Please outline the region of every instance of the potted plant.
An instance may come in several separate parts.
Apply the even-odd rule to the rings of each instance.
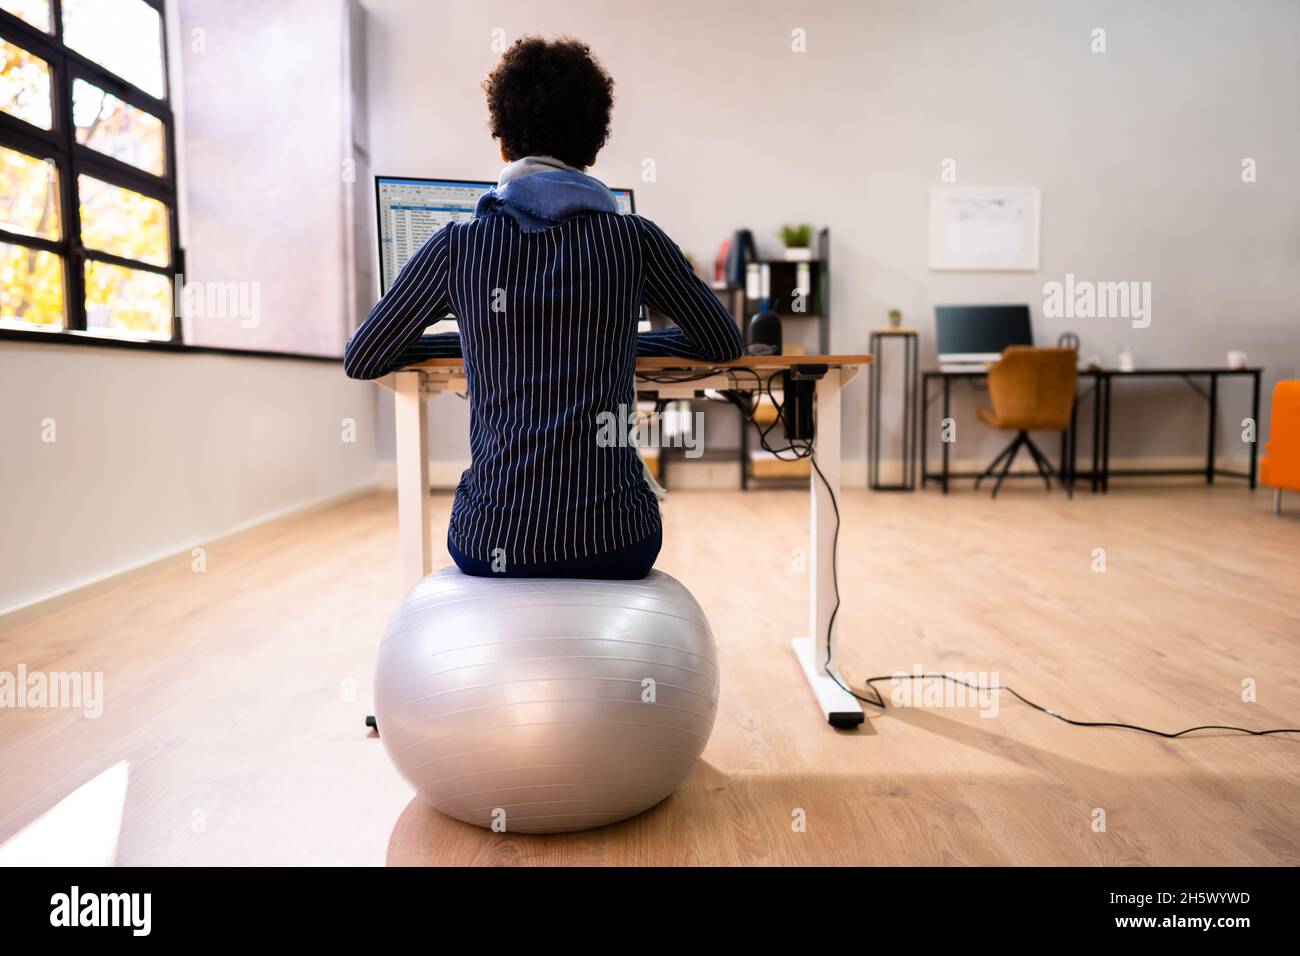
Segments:
[[[780,230],[780,234],[785,247],[785,260],[790,261],[811,261],[812,253],[810,248],[812,236],[812,226],[806,223],[794,225],[783,225]]]

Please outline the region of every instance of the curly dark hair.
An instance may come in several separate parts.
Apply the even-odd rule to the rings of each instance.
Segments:
[[[614,83],[586,44],[568,36],[551,39],[531,35],[516,40],[482,84],[487,96],[491,134],[498,139],[508,159],[515,160],[531,155],[548,155],[575,167],[590,167],[608,138]]]

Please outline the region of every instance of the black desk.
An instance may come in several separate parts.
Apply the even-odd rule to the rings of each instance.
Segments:
[[[941,442],[941,471],[931,472],[928,467],[928,412],[931,401],[930,383],[937,378],[941,383],[942,405],[942,420],[951,417],[951,388],[953,380],[975,380],[987,378],[987,371],[951,371],[933,370],[924,372],[921,377],[921,412],[919,418],[920,433],[915,443],[920,449],[920,469],[922,490],[930,480],[938,482],[944,494],[948,493],[950,480],[954,478],[978,478],[982,472],[952,472],[949,466],[950,442]],[[1101,432],[1095,423],[1103,421],[1101,401],[1103,390],[1100,380],[1105,373],[1099,370],[1079,371],[1079,380],[1092,379],[1091,391],[1083,393],[1083,400],[1091,393],[1094,397],[1094,424],[1091,468],[1084,472],[1077,471],[1077,414],[1080,397],[1076,396],[1072,410],[1070,427],[1062,438],[1060,471],[1058,477],[1072,485],[1078,477],[1087,477],[1094,492],[1102,485],[1101,474],[1102,461]],[[1035,471],[1026,474],[1039,479],[1039,473]]]
[[[1109,476],[1145,476],[1204,475],[1207,484],[1213,484],[1216,475],[1247,480],[1249,489],[1255,489],[1257,482],[1258,440],[1250,442],[1250,470],[1245,473],[1217,468],[1215,464],[1216,438],[1218,419],[1218,384],[1221,377],[1249,376],[1252,380],[1251,419],[1258,431],[1262,368],[1193,368],[1141,369],[1129,372],[1106,370],[1102,371],[1103,445],[1101,472],[1101,491],[1107,491]],[[1116,380],[1157,377],[1179,377],[1208,403],[1208,418],[1205,468],[1161,469],[1133,469],[1111,470],[1109,464],[1112,383]],[[1208,380],[1208,391],[1204,390],[1194,379]]]
[[[1072,481],[1081,476],[1090,480],[1091,491],[1108,491],[1109,476],[1149,476],[1204,475],[1208,484],[1212,484],[1216,476],[1246,479],[1251,490],[1256,487],[1258,442],[1251,442],[1249,471],[1245,473],[1217,468],[1215,464],[1216,431],[1218,422],[1218,382],[1221,377],[1249,376],[1252,380],[1252,419],[1258,428],[1262,368],[1202,368],[1145,369],[1126,372],[1113,369],[1080,370],[1080,382],[1091,380],[1089,390],[1075,400],[1070,428],[1062,439],[1061,466],[1062,477]],[[1209,405],[1206,463],[1205,468],[1111,470],[1109,465],[1112,386],[1114,379],[1176,377],[1183,379]],[[931,401],[930,383],[937,378],[942,384],[943,419],[951,417],[951,382],[956,379],[974,380],[986,378],[987,371],[948,372],[933,369],[921,375],[921,411],[918,424],[920,433],[915,444],[920,450],[921,488],[931,481],[937,481],[946,495],[951,478],[976,478],[980,472],[953,473],[949,467],[949,443],[942,443],[941,468],[937,473],[928,469],[928,412]],[[1093,422],[1091,468],[1083,473],[1077,472],[1077,412],[1079,403],[1090,395],[1093,399]],[[1208,379],[1208,392],[1200,387],[1194,379]]]

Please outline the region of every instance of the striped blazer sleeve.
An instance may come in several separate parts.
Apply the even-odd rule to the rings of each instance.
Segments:
[[[642,298],[644,304],[672,319],[678,327],[638,334],[637,356],[672,356],[710,361],[730,361],[743,355],[743,343],[735,321],[704,282],[698,277],[676,244],[653,222],[637,217],[641,228],[644,275]]]
[[[445,317],[450,309],[449,280],[452,224],[448,224],[433,234],[407,262],[386,295],[377,303],[349,340],[344,350],[344,369],[349,378],[374,379],[413,363],[436,357],[460,356],[459,336],[454,333],[423,335],[425,328]]]

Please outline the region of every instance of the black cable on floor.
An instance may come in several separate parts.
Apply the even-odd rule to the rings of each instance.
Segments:
[[[874,682],[896,679],[900,676],[916,680],[945,679],[977,691],[1005,691],[1032,708],[1073,726],[1086,727],[1128,729],[1169,739],[1177,738],[1202,730],[1225,730],[1255,736],[1300,733],[1300,728],[1278,728],[1259,730],[1230,725],[1201,725],[1174,732],[1167,732],[1124,722],[1094,721],[1083,721],[1070,718],[1028,699],[1009,686],[997,685],[984,686],[971,684],[951,674],[907,674],[903,675],[887,675],[868,678],[864,681],[880,697],[879,691],[874,688]]]
[[[1220,730],[1255,736],[1264,736],[1280,734],[1300,734],[1300,728],[1275,728],[1260,730],[1230,725],[1200,725],[1174,732],[1167,732],[1126,722],[1096,721],[1083,721],[1070,718],[1030,700],[1009,686],[998,685],[986,686],[973,685],[950,674],[902,675],[909,679],[945,679],[977,691],[1005,691],[1032,708],[1075,727],[1128,729],[1168,739],[1173,739],[1204,730]],[[835,529],[832,542],[832,577],[835,595],[835,604],[828,622],[826,635],[827,673],[835,684],[860,702],[879,708],[883,712],[888,706],[874,683],[896,679],[894,674],[867,678],[864,682],[874,695],[874,699],[857,693],[843,684],[832,668],[831,637],[841,601],[838,583],[837,555],[841,518],[836,497],[823,473],[809,443],[807,455],[830,499],[835,516]],[[774,400],[769,391],[769,400]]]

